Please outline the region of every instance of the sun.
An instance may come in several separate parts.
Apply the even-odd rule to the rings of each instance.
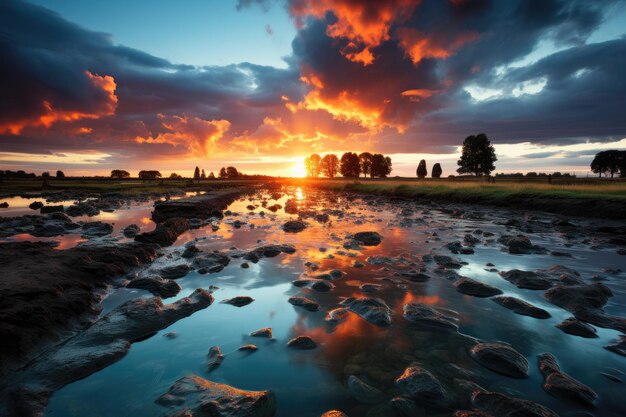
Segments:
[[[293,177],[301,178],[306,176],[306,172],[303,161],[298,161],[292,165],[289,175]]]

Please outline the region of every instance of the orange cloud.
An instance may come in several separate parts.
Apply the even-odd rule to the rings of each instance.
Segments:
[[[408,97],[411,101],[418,102],[431,96],[439,92],[438,90],[420,89],[410,89],[401,92],[401,96]]]
[[[423,59],[427,58],[446,59],[454,54],[465,44],[473,41],[477,39],[479,35],[477,32],[467,32],[459,34],[455,39],[450,40],[446,39],[444,35],[435,34],[427,35],[412,28],[406,27],[402,27],[397,30],[400,46],[411,59],[414,64],[418,63]]]
[[[167,116],[159,113],[158,117],[161,123],[161,126],[165,131],[153,136],[142,137],[138,135],[135,139],[136,143],[167,144],[186,147],[190,156],[205,157],[210,155],[218,148],[219,142],[225,133],[230,127],[231,123],[227,120],[207,120],[197,117],[177,116],[179,115]]]
[[[101,76],[84,71],[92,85],[96,88],[99,93],[104,93],[104,100],[93,110],[87,112],[85,111],[71,110],[59,108],[53,103],[47,100],[43,100],[42,105],[42,113],[33,117],[25,118],[0,125],[0,134],[6,134],[19,135],[25,128],[32,127],[41,127],[48,128],[54,124],[60,122],[69,122],[86,119],[97,119],[103,116],[114,115],[119,100],[115,94],[116,84],[113,77],[107,75]]]
[[[336,22],[327,26],[326,35],[336,39],[344,39],[350,42],[340,52],[348,59],[366,66],[374,62],[374,56],[371,50],[390,38],[389,31],[392,24],[408,19],[421,0],[402,0],[370,1],[366,2],[351,0],[294,0],[290,6],[290,13],[296,17],[296,22],[301,26],[305,16],[312,16],[318,19],[323,19],[327,13],[331,12],[336,18]]]

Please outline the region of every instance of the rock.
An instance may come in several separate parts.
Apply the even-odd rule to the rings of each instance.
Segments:
[[[259,337],[272,338],[272,328],[262,328],[260,329],[255,331],[251,333],[250,332],[250,336],[255,337]]]
[[[551,279],[543,274],[530,271],[524,271],[516,269],[505,272],[500,272],[500,275],[506,280],[517,286],[517,287],[522,289],[543,290],[550,288],[552,285]]]
[[[239,351],[244,351],[253,352],[259,349],[258,348],[256,345],[252,344],[247,344],[238,348]]]
[[[44,206],[40,208],[40,213],[43,214],[58,212],[63,212],[64,210],[64,206],[62,205],[59,205],[55,206]]]
[[[510,346],[503,343],[493,342],[491,343],[477,343],[471,350],[471,356],[479,363],[485,367],[497,373],[514,378],[528,378],[528,362],[526,358]]]
[[[462,267],[463,263],[459,260],[453,258],[449,256],[443,255],[434,255],[433,258],[434,260],[439,266],[452,269],[458,269]]]
[[[277,245],[268,245],[259,247],[243,255],[243,259],[256,263],[261,259],[265,257],[273,257],[277,256],[282,253],[291,254],[295,253],[296,250],[294,246],[289,244],[281,244]]]
[[[330,410],[321,415],[321,417],[348,417],[346,414],[340,411],[336,410]]]
[[[273,417],[276,412],[276,402],[274,394],[270,391],[247,391],[238,389],[228,385],[213,382],[194,375],[190,375],[180,379],[169,388],[168,392],[160,396],[156,401],[159,405],[180,407],[180,412],[187,411],[194,417],[210,416],[239,417]]]
[[[177,338],[178,334],[175,332],[170,332],[163,334],[163,336],[169,339],[173,339]]]
[[[330,325],[336,325],[346,320],[349,313],[349,310],[345,308],[336,308],[327,312],[325,319],[326,323]]]
[[[598,395],[590,388],[569,376],[561,371],[554,356],[549,353],[544,353],[539,356],[539,368],[544,378],[544,382],[543,386],[544,390],[556,397],[580,403],[584,405],[592,406]]]
[[[247,305],[253,302],[255,300],[251,297],[247,296],[237,296],[232,298],[223,300],[221,303],[225,304],[229,304],[238,307],[242,307]]]
[[[391,310],[383,300],[379,298],[372,298],[368,297],[358,298],[351,297],[344,300],[340,303],[350,311],[360,316],[364,319],[373,324],[384,327],[391,325]]]
[[[157,276],[151,276],[147,277],[140,277],[132,280],[125,286],[128,288],[134,288],[143,289],[149,291],[154,295],[164,298],[172,297],[178,294],[181,290],[181,288],[175,281],[167,279],[163,279]]]
[[[100,214],[100,209],[96,208],[89,202],[79,202],[68,207],[65,211],[66,214],[73,217],[80,216],[84,216],[86,215],[91,217]]]
[[[41,209],[44,205],[44,203],[39,201],[35,201],[29,205],[29,208],[33,210],[37,210]]]
[[[287,346],[291,348],[303,350],[308,350],[316,348],[317,344],[310,337],[306,336],[298,336],[288,341]]]
[[[290,220],[285,223],[282,227],[285,232],[294,233],[300,232],[305,229],[308,225],[304,222],[299,220]]]
[[[195,244],[188,244],[183,252],[181,256],[186,259],[192,258],[199,254],[201,252],[200,251]]]
[[[556,413],[548,408],[534,402],[510,397],[500,393],[483,391],[475,391],[472,395],[472,402],[476,408],[490,415],[500,417],[559,417]]]
[[[397,387],[407,396],[421,404],[425,403],[432,406],[442,406],[449,402],[449,398],[446,390],[440,382],[427,370],[418,366],[411,366],[406,368],[403,374],[394,381]]]
[[[220,272],[226,266],[230,263],[230,258],[226,255],[222,253],[218,252],[213,252],[209,253],[204,253],[195,257],[193,260],[192,265],[193,268],[197,269],[198,273],[203,274]]]
[[[314,312],[319,310],[320,305],[314,301],[302,296],[293,296],[288,299],[289,303],[293,305],[305,308],[306,310]]]
[[[613,295],[610,289],[601,283],[595,283],[589,285],[557,286],[546,291],[545,296],[550,302],[571,312],[575,312],[581,309],[597,309],[602,307],[607,303],[609,298]]]
[[[180,278],[186,276],[191,269],[191,267],[184,263],[180,263],[182,264],[171,265],[163,268],[159,270],[159,274],[162,278],[167,279],[175,279]]]
[[[360,232],[356,233],[351,237],[359,243],[365,246],[375,246],[379,245],[382,241],[383,237],[379,233],[370,231]]]
[[[361,285],[360,284],[359,288],[362,292],[366,292],[367,293],[379,291],[383,286],[379,284],[367,283],[365,283]]]
[[[224,358],[224,356],[220,347],[218,346],[212,346],[209,350],[207,355],[208,357],[208,364],[209,370],[211,370],[219,366],[222,362]]]
[[[527,302],[517,298],[508,296],[497,296],[491,299],[495,302],[513,311],[518,314],[533,317],[539,319],[546,319],[551,317],[550,313],[543,309],[537,307]]]
[[[211,217],[218,218],[223,218],[223,210],[240,196],[242,190],[212,191],[206,194],[174,200],[155,202],[152,218],[158,224],[166,222],[171,219],[176,218],[191,219],[195,218],[202,219],[207,219]]]
[[[502,294],[502,291],[497,288],[491,286],[472,279],[466,277],[462,277],[456,281],[454,285],[458,291],[464,294],[470,295],[478,297],[490,297],[495,295]]]
[[[456,410],[453,416],[454,417],[494,417],[490,415],[479,411],[478,411]]]
[[[82,225],[82,231],[83,235],[90,236],[105,236],[111,234],[113,230],[113,225],[99,221],[93,222],[88,222]]]
[[[429,306],[420,303],[412,302],[411,303],[405,304],[403,308],[403,317],[407,320],[415,327],[420,329],[427,330],[449,332],[458,332],[458,326],[453,318],[444,315]]]
[[[247,269],[251,266],[246,262],[244,262],[239,266],[244,269]]]
[[[523,254],[540,253],[544,253],[546,250],[538,246],[533,245],[528,237],[521,235],[516,236],[502,236],[498,241],[506,246],[507,246],[509,253],[514,254]]]
[[[131,224],[123,229],[123,233],[125,237],[130,238],[134,238],[140,231],[140,230],[139,226],[135,224]]]
[[[564,332],[570,334],[586,338],[597,338],[598,336],[596,330],[590,325],[579,320],[574,317],[570,317],[555,326]]]
[[[296,199],[292,198],[289,198],[285,203],[284,211],[289,214],[297,214],[298,212],[298,203]]]
[[[412,400],[412,399],[400,396],[396,396],[390,400],[391,407],[395,410],[397,415],[401,417],[413,417],[420,416],[424,415],[423,410],[420,410],[415,401]]]
[[[618,354],[622,356],[626,356],[626,336],[620,334],[619,339],[615,340],[613,340],[611,344],[606,346],[604,346],[604,348],[610,351]]]
[[[409,280],[409,281],[414,282],[425,282],[429,280],[430,276],[421,272],[415,271],[406,271],[401,273],[401,275]]]
[[[384,399],[384,394],[378,389],[366,383],[354,375],[350,375],[347,381],[348,389],[351,395],[359,402],[367,404],[376,404],[382,402]]]
[[[189,229],[189,223],[187,219],[178,217],[168,219],[162,223],[157,224],[155,230],[139,234],[135,236],[135,240],[139,242],[157,244],[162,247],[170,246],[177,241],[179,235],[180,235]]]

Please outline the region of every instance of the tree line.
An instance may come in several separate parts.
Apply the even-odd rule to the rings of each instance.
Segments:
[[[313,154],[306,158],[304,162],[307,176],[315,178],[323,175],[329,178],[333,178],[339,174],[344,177],[349,178],[358,178],[362,173],[364,177],[376,178],[385,178],[392,172],[392,162],[391,158],[382,154],[374,154],[367,152],[357,154],[353,152],[345,152],[340,159],[335,154],[328,154],[323,157],[317,154]]]
[[[606,151],[602,151],[596,154],[590,165],[592,172],[598,174],[602,178],[602,174],[609,175],[612,179],[617,172],[621,178],[626,178],[626,151],[614,150],[608,150]]]

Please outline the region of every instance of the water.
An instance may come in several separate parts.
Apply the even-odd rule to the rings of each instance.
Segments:
[[[245,207],[250,204],[260,205],[267,192],[233,203],[229,209],[239,215],[227,216],[216,233],[207,227],[183,234],[167,252],[177,262],[183,244],[195,238],[202,250],[252,249],[263,243],[293,243],[298,252],[263,260],[247,269],[239,267],[243,260],[234,259],[220,274],[200,275],[194,272],[177,281],[184,289],[167,303],[190,294],[195,288],[217,286],[215,304],[178,322],[148,340],[134,344],[126,358],[99,372],[69,385],[53,395],[45,416],[150,416],[166,414],[169,410],[154,403],[177,379],[190,374],[249,390],[273,389],[277,397],[278,416],[318,416],[330,409],[341,409],[350,416],[391,415],[382,406],[358,404],[346,389],[345,379],[353,373],[392,396],[394,379],[411,363],[418,362],[452,389],[454,378],[470,379],[488,389],[540,402],[563,415],[583,408],[548,395],[541,387],[543,380],[535,364],[538,353],[553,352],[565,372],[594,389],[599,395],[595,416],[624,416],[623,385],[611,382],[599,374],[609,368],[626,371],[624,358],[602,348],[620,334],[614,330],[598,329],[598,339],[585,339],[565,334],[553,326],[571,315],[544,300],[542,291],[520,290],[495,273],[486,271],[485,263],[492,262],[498,270],[545,268],[558,263],[575,269],[588,279],[608,266],[626,268],[624,257],[616,254],[615,248],[591,250],[582,226],[573,238],[554,231],[530,234],[532,242],[551,250],[569,251],[574,258],[558,258],[548,255],[509,255],[496,243],[478,243],[474,255],[453,255],[469,263],[458,272],[497,287],[507,295],[513,295],[549,311],[553,318],[542,320],[518,315],[490,300],[457,293],[452,282],[429,271],[432,278],[424,283],[394,283],[393,271],[409,268],[408,262],[420,262],[422,256],[432,252],[451,255],[443,246],[478,228],[498,235],[517,233],[495,223],[507,220],[512,213],[484,209],[485,219],[458,219],[440,210],[409,202],[415,213],[408,217],[422,220],[408,227],[401,225],[401,210],[408,204],[388,202],[369,205],[363,199],[292,189],[276,201],[283,206],[288,198],[296,198],[300,204],[318,210],[327,208],[344,210],[344,218],[333,216],[327,225],[308,219],[310,227],[298,234],[284,233],[280,227],[291,216],[280,209],[275,215],[259,206],[251,214]],[[509,342],[530,361],[530,377],[522,381],[498,375],[476,364],[467,354],[467,338],[411,330],[402,316],[402,305],[411,300],[458,312],[460,333],[484,340]],[[384,285],[382,290],[369,295],[383,298],[394,311],[392,327],[379,328],[352,314],[334,329],[324,322],[325,311],[337,307],[342,297],[365,295],[357,287],[364,282]],[[336,268],[347,273],[330,293],[321,293],[293,286],[290,282],[305,272],[312,274]],[[341,248],[346,233],[377,231],[385,237],[381,245],[356,251]],[[615,294],[606,307],[608,313],[625,315],[626,286],[621,275],[609,277],[606,283]],[[143,290],[116,289],[103,301],[104,314],[129,298],[150,296]],[[312,351],[293,351],[284,345],[296,335],[309,335],[322,346]],[[320,302],[321,310],[313,313],[288,304],[288,296],[301,294]],[[210,373],[207,368],[207,350],[218,344],[227,356],[221,365]],[[240,308],[218,302],[237,295],[247,295],[256,299],[251,305]],[[275,340],[248,337],[250,331],[272,326]],[[379,255],[395,259],[391,265],[371,265],[366,258]],[[136,215],[132,208],[116,212],[116,221],[122,223]],[[240,353],[236,348],[247,343],[255,343],[260,349],[253,353]],[[236,230],[230,223],[238,219],[249,223]],[[305,266],[308,261],[319,265],[317,272]],[[173,340],[162,335],[170,331],[178,334]],[[366,265],[360,269],[352,266],[357,259]]]

